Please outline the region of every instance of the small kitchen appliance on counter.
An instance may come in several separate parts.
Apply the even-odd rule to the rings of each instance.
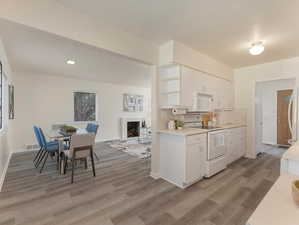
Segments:
[[[168,120],[168,130],[175,130],[175,121],[174,120],[170,120],[169,122]]]

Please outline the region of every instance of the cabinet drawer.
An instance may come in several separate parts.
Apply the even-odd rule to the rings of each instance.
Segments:
[[[207,142],[207,135],[205,134],[200,134],[202,135],[198,135],[188,136],[186,138],[186,143],[187,145],[196,144],[206,144]]]

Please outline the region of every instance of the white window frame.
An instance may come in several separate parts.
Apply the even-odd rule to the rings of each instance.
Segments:
[[[1,87],[0,85],[1,91],[1,109],[0,107],[1,112],[0,117],[1,115],[1,122],[0,120],[1,124],[0,131],[1,133],[4,129],[4,106],[3,108],[4,104],[3,97],[4,93],[3,88],[4,87],[3,82],[4,78],[3,80],[3,73],[4,75],[3,69],[3,65],[1,60],[0,63],[0,77],[1,85],[0,83]]]

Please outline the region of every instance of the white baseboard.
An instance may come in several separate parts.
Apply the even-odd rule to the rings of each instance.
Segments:
[[[151,171],[150,176],[151,177],[154,179],[159,179],[160,177],[159,173],[156,173]]]
[[[96,139],[95,142],[98,143],[110,141],[121,140],[119,138],[115,138],[113,139]]]
[[[6,163],[2,174],[0,180],[0,191],[1,193],[2,189],[4,182],[5,178],[8,168],[12,154],[13,153],[10,153],[8,159]]]
[[[37,151],[40,149],[27,149],[23,148],[25,149],[17,149],[12,153],[19,153],[28,152]]]
[[[277,146],[277,143],[264,141],[261,143],[267,145]]]
[[[244,158],[252,159],[256,159],[257,154],[254,155],[246,154],[245,153]]]

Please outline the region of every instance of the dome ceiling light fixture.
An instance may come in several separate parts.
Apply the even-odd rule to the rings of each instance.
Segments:
[[[76,62],[73,60],[67,60],[66,63],[70,65],[74,65]]]
[[[263,42],[261,41],[253,43],[252,43],[250,48],[249,49],[249,53],[252,55],[259,55],[263,52],[265,48]]]

